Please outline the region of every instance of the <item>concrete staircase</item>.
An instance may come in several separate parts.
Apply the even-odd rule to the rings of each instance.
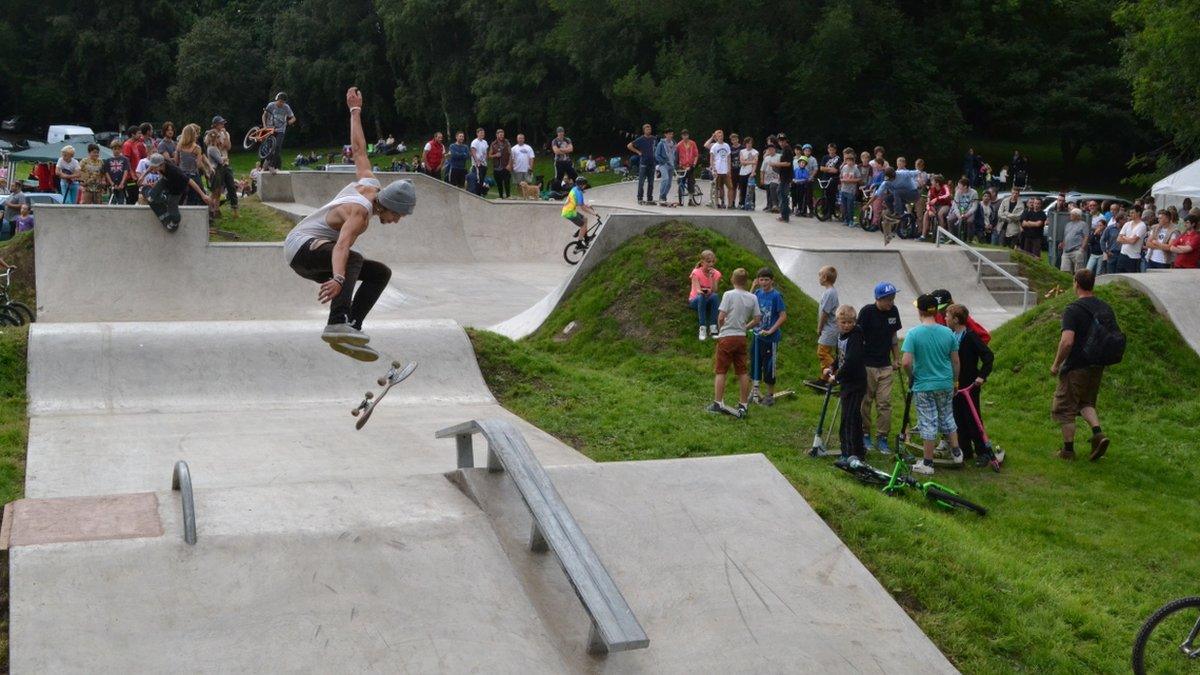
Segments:
[[[1018,309],[1022,306],[1024,293],[1021,287],[989,266],[984,266],[980,279],[999,305]],[[1005,271],[1027,284],[1028,279],[1020,275],[1019,265],[1011,261],[1009,252],[1005,250],[991,249],[978,249],[983,255]],[[1028,301],[1030,307],[1037,302],[1031,291]]]

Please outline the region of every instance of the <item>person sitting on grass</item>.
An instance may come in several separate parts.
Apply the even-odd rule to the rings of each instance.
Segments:
[[[714,402],[706,409],[710,412],[730,414],[740,419],[746,417],[750,385],[747,364],[747,345],[746,332],[760,324],[761,312],[757,298],[746,290],[749,275],[744,268],[737,268],[732,274],[733,289],[725,292],[720,303],[717,321],[718,330],[714,361]],[[739,404],[733,411],[725,405],[724,400],[727,373],[732,366],[739,381]]]
[[[580,177],[574,180],[574,184],[567,193],[565,203],[560,214],[578,227],[576,238],[581,241],[588,241],[588,224],[585,215],[595,218],[599,217],[597,213],[591,206],[586,204],[583,191],[588,189],[589,184],[586,178]],[[565,181],[571,181],[567,177]]]
[[[916,300],[921,324],[910,330],[905,337],[902,348],[904,370],[908,372],[918,415],[918,431],[924,446],[923,459],[917,461],[911,469],[915,473],[931,476],[934,472],[932,460],[939,433],[946,435],[951,446],[951,457],[958,464],[962,458],[952,406],[953,387],[959,372],[958,341],[950,329],[937,323],[938,299],[925,293]]]
[[[703,250],[699,260],[689,276],[690,282],[689,307],[697,312],[699,324],[699,341],[705,341],[710,334],[715,340],[718,332],[717,324],[718,308],[720,300],[717,290],[722,274],[715,268],[716,258],[712,250]]]
[[[751,288],[758,301],[761,314],[760,325],[765,327],[755,332],[752,352],[751,371],[752,388],[751,399],[769,407],[774,404],[776,377],[776,349],[782,337],[780,327],[787,319],[786,307],[781,293],[774,288],[773,272],[770,268],[764,267],[759,270]],[[759,381],[766,383],[767,393],[765,397],[759,397]]]
[[[842,305],[836,309],[836,324],[838,331],[838,348],[837,359],[834,365],[824,370],[823,377],[839,384],[842,414],[839,429],[841,461],[853,455],[863,461],[866,456],[866,448],[864,443],[862,405],[866,391],[866,370],[864,358],[864,335],[856,320],[856,312],[851,305]]]
[[[959,346],[959,384],[964,387],[975,385],[968,393],[982,421],[982,411],[980,404],[981,388],[991,373],[994,357],[991,350],[978,334],[968,328],[969,309],[962,304],[950,304],[945,311],[946,325],[954,334]],[[982,432],[963,397],[956,394],[953,400],[953,411],[956,425],[959,430],[960,443],[966,457],[976,456],[975,464],[980,467],[987,466],[994,458],[984,443]]]
[[[823,289],[818,305],[817,346],[818,370],[822,374],[835,363],[838,331],[835,314],[840,304],[837,290],[834,286],[838,275],[836,268],[832,266],[823,266],[818,272],[818,280]],[[823,388],[825,384],[824,376],[809,381],[809,385]]]

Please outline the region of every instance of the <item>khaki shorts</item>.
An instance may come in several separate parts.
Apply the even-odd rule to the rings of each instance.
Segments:
[[[826,368],[831,368],[836,360],[836,347],[818,344],[817,351],[819,365],[822,375]]]
[[[747,374],[747,339],[743,336],[733,336],[718,339],[714,360],[714,374],[726,374],[731,366],[738,376]]]
[[[1061,424],[1072,424],[1082,409],[1089,407],[1095,408],[1104,367],[1085,367],[1071,370],[1065,374],[1060,374],[1058,384],[1053,396],[1052,409],[1052,419]]]

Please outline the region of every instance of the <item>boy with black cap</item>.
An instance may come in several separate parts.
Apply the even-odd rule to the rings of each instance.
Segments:
[[[917,308],[920,314],[921,324],[908,332],[902,346],[903,366],[910,376],[910,384],[918,414],[918,431],[924,445],[924,458],[916,462],[912,469],[915,474],[932,475],[934,471],[932,462],[936,443],[939,433],[946,435],[951,445],[951,456],[957,462],[961,462],[962,453],[959,444],[952,403],[954,386],[959,374],[958,340],[950,329],[937,323],[938,299],[925,293],[917,298]]]
[[[755,330],[752,348],[751,369],[752,389],[750,399],[768,407],[773,406],[776,380],[776,348],[781,339],[780,326],[788,319],[782,295],[774,288],[773,273],[769,267],[759,268],[751,289],[757,299],[761,313],[760,326],[765,326],[760,330]],[[759,381],[766,383],[767,389],[767,396],[759,398]]]
[[[357,87],[351,87],[345,96],[349,108],[351,145],[358,180],[344,187],[335,198],[300,221],[286,237],[284,247],[289,266],[301,277],[320,283],[319,302],[331,304],[329,319],[322,337],[334,350],[362,361],[375,361],[380,355],[366,344],[371,340],[362,330],[363,321],[388,284],[392,271],[382,263],[368,259],[352,248],[358,237],[366,231],[373,216],[388,225],[413,212],[416,196],[412,182],[405,180],[394,181],[383,188],[375,176],[368,156],[361,122],[362,96]],[[355,284],[360,281],[361,285],[355,294]]]

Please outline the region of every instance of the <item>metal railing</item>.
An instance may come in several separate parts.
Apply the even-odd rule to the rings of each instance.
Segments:
[[[196,530],[195,511],[192,484],[189,467],[186,462],[181,460],[176,462],[173,473],[172,484],[172,491],[179,491],[181,495],[184,526],[184,539],[187,544],[194,545],[197,539]]]
[[[982,266],[986,265],[1019,288],[1022,293],[1022,313],[1028,309],[1028,303],[1031,292],[1027,283],[1004,269],[988,258],[980,251],[939,225],[936,230],[936,246],[941,247],[943,237],[955,243],[964,249],[975,258],[974,263],[977,271],[976,284],[982,284]]]
[[[518,429],[506,420],[486,419],[466,422],[436,432],[436,438],[456,438],[459,469],[474,468],[472,436],[481,432],[488,441],[488,469],[493,472],[504,471],[511,477],[533,519],[529,542],[530,549],[535,552],[553,551],[592,623],[588,646],[589,653],[603,653],[648,647],[649,640],[620,591],[558,493],[545,470]]]

